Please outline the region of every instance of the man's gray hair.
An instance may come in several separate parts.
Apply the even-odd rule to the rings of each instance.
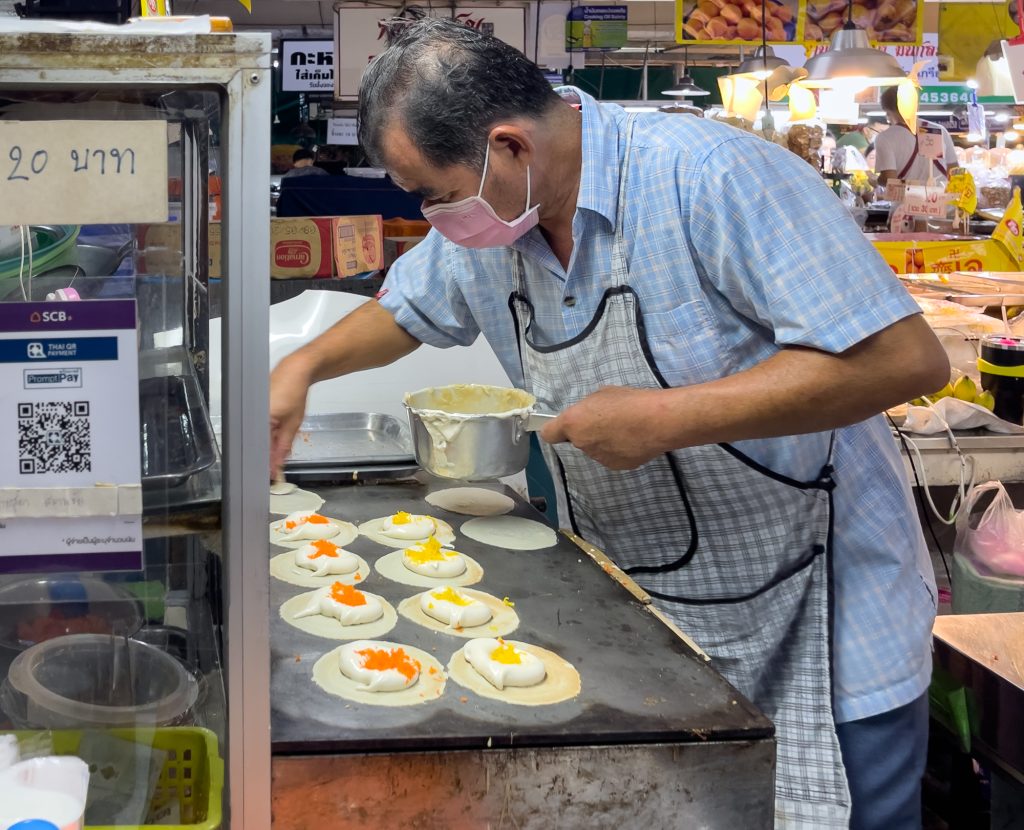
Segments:
[[[488,132],[499,121],[519,117],[540,117],[559,99],[539,68],[515,48],[494,37],[447,19],[427,18],[409,25],[397,35],[393,43],[370,63],[362,77],[359,96],[358,138],[372,164],[382,165],[384,128],[395,118],[428,162],[439,167],[462,163],[478,170],[482,169]]]

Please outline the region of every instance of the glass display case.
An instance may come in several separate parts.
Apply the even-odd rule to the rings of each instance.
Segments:
[[[266,551],[270,66],[270,35],[0,34],[0,382],[5,382],[0,417],[0,732],[16,735],[21,759],[50,754],[78,756],[90,766],[90,793],[84,826],[270,827],[269,661],[266,570],[246,566],[246,551]],[[220,338],[221,377],[210,375],[211,330]],[[224,403],[216,430],[210,414],[211,395]]]

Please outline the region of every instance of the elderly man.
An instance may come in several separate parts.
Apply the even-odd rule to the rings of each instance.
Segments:
[[[420,195],[433,232],[395,265],[380,296],[283,361],[273,374],[271,410],[275,467],[282,461],[301,419],[310,383],[385,364],[427,342],[444,348],[486,336],[513,381],[562,413],[541,433],[567,524],[615,558],[713,658],[714,666],[775,721],[778,739],[777,824],[818,830],[849,825],[866,828],[919,828],[919,795],[926,743],[930,629],[936,602],[930,563],[895,443],[879,411],[945,384],[950,370],[944,353],[912,301],[821,180],[805,162],[770,143],[709,121],[660,115],[637,118],[569,87],[557,94],[524,55],[491,37],[443,20],[410,25],[365,71],[360,92],[360,139],[368,155],[402,187]]]

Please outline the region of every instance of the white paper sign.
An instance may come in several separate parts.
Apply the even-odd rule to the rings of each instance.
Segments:
[[[336,48],[335,53],[335,99],[352,99],[358,96],[359,81],[366,66],[374,57],[386,48],[387,21],[395,15],[396,9],[383,8],[335,7]],[[489,33],[521,51],[525,50],[525,7],[462,7],[439,6],[431,8],[421,8],[431,16],[452,18],[466,25]]]
[[[142,542],[140,481],[138,352],[135,300],[93,300],[76,302],[0,303],[0,385],[5,391],[5,405],[0,408],[0,458],[10,461],[0,466],[0,572],[139,570],[142,565]]]
[[[919,153],[929,159],[942,161],[944,157],[944,142],[941,133],[927,132],[920,130],[918,136],[918,145]]]
[[[341,117],[329,119],[327,130],[327,144],[340,145],[358,145],[357,130],[357,119],[354,117]]]
[[[281,53],[282,91],[330,93],[334,87],[334,40],[283,40],[280,45]]]
[[[31,224],[154,223],[168,221],[168,137],[166,121],[112,121],[60,120],[56,121],[0,121],[0,224]]]
[[[1014,94],[1014,98],[1017,103],[1024,103],[1024,44],[1012,45],[1005,39],[1002,43],[1003,53],[1008,66]]]

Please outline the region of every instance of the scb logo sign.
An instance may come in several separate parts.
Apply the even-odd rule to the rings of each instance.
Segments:
[[[65,322],[71,320],[70,314],[63,310],[56,311],[34,312],[30,315],[30,323],[51,322]]]

